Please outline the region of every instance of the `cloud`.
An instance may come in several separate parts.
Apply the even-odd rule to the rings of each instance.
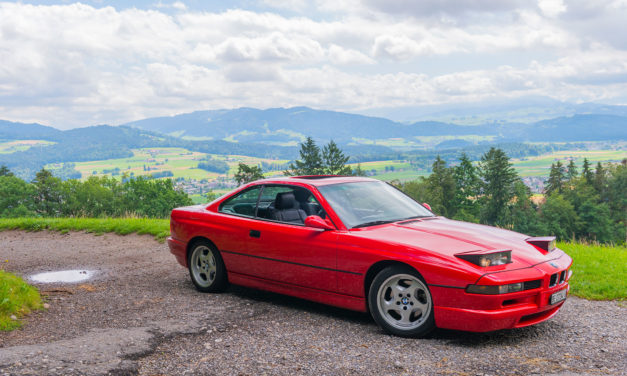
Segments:
[[[622,30],[627,8],[624,0],[575,1],[543,0],[536,2],[474,0],[467,2],[440,1],[318,0],[299,11],[300,1],[285,2],[291,13],[233,9],[221,12],[193,11],[176,2],[158,3],[148,9],[118,9],[108,6],[98,8],[78,3],[50,6],[0,2],[0,119],[34,121],[65,127],[102,123],[117,124],[144,117],[167,115],[201,109],[306,105],[320,108],[358,111],[373,108],[471,102],[495,98],[537,95],[572,101],[616,100],[627,97],[627,36]],[[263,9],[278,9],[280,4],[272,0],[261,3]]]

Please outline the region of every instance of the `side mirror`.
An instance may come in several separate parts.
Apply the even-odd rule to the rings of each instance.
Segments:
[[[311,216],[306,217],[304,222],[305,226],[319,229],[328,230],[335,230],[335,228],[319,216],[313,215]]]
[[[429,204],[425,203],[421,204],[430,211],[432,211],[432,210]]]

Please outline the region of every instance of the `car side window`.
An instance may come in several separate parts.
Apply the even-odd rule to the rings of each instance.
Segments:
[[[218,211],[224,213],[235,214],[248,217],[254,217],[261,188],[261,186],[256,186],[246,190],[224,201],[219,207]]]
[[[296,186],[278,185],[266,185],[263,189],[259,202],[257,217],[292,224],[304,224],[304,220],[307,216],[314,215],[319,215],[324,217],[324,213],[320,205],[310,191],[304,188]]]

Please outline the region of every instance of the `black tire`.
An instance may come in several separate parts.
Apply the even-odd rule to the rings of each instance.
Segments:
[[[379,326],[387,332],[391,334],[403,337],[424,337],[435,328],[433,301],[431,294],[426,283],[419,273],[407,266],[395,265],[387,267],[378,273],[371,283],[368,295],[368,305],[372,316]]]
[[[195,242],[190,248],[188,255],[188,270],[192,281],[199,292],[220,292],[225,290],[228,286],[227,272],[221,256],[219,252],[210,242],[201,240]]]

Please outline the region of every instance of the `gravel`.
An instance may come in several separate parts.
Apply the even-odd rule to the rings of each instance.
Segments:
[[[571,297],[557,316],[547,322],[532,327],[481,334],[437,330],[427,339],[406,339],[385,335],[368,315],[265,292],[233,286],[223,294],[200,294],[193,288],[186,270],[177,264],[165,245],[148,236],[107,234],[99,236],[83,233],[23,232],[0,232],[0,261],[4,269],[28,277],[39,272],[86,268],[96,272],[92,279],[74,284],[35,284],[46,298],[49,308],[29,315],[22,329],[11,332],[0,332],[0,375],[102,375],[204,375],[208,374],[251,375],[370,375],[625,375],[627,367],[627,313],[624,302],[594,302]]]

